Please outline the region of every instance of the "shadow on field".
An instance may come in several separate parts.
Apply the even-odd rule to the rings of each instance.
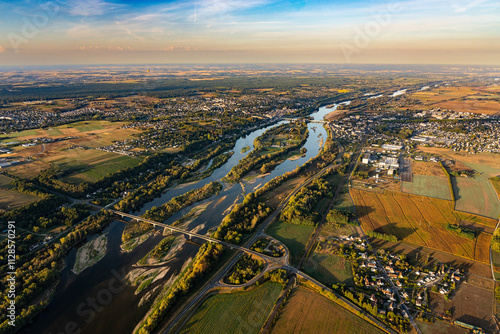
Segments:
[[[462,198],[460,194],[460,188],[458,186],[457,182],[456,177],[450,176],[451,181],[453,189],[454,196],[456,201]]]
[[[356,205],[355,207],[355,211],[358,218],[359,219],[372,213],[376,211],[372,208],[367,206],[360,205]]]
[[[387,224],[385,225],[380,227],[374,230],[375,232],[388,234],[396,236],[399,240],[404,240],[415,232],[412,228],[395,226],[394,224]]]

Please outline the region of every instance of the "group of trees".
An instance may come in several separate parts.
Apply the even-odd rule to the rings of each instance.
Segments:
[[[456,199],[455,196],[453,186],[451,179],[451,175],[450,174],[446,168],[443,163],[443,161],[439,161],[440,164],[444,173],[447,177],[449,187],[450,191],[451,198],[454,203]]]
[[[172,245],[176,238],[175,236],[168,236],[160,241],[149,253],[140,260],[139,260],[138,264],[143,265],[144,265],[148,264],[147,259],[151,258],[156,261],[161,261],[164,256],[168,253]]]
[[[326,218],[329,223],[336,224],[341,226],[347,224],[358,225],[356,221],[355,220],[355,214],[349,211],[343,210],[333,209],[328,213]]]
[[[174,283],[165,296],[157,303],[153,306],[152,310],[139,327],[135,334],[147,334],[155,332],[165,316],[179,298],[188,293],[192,287],[212,269],[215,265],[223,252],[223,246],[219,244],[205,243],[200,248],[197,254],[186,270],[180,274],[179,278]]]
[[[409,128],[402,128],[398,126],[394,127],[390,127],[386,124],[383,124],[376,127],[375,130],[380,133],[386,134],[388,136],[392,136],[397,137],[403,140],[404,140],[412,136],[413,132],[413,130]]]
[[[236,205],[230,213],[224,218],[213,236],[214,238],[237,244],[241,243],[244,234],[247,234],[253,232],[256,226],[262,222],[272,211],[265,203],[261,202],[256,198],[254,193],[251,193],[246,196],[244,202]]]
[[[249,281],[261,272],[263,268],[263,262],[253,258],[249,255],[244,255],[235,265],[231,274],[227,279],[230,284],[234,284],[236,285],[243,284]]]
[[[460,226],[456,224],[446,224],[446,229],[453,232],[458,234],[459,236],[471,239],[475,239],[477,236],[477,231],[473,229]]]
[[[214,181],[200,188],[189,191],[182,195],[173,198],[168,202],[159,207],[153,207],[144,214],[144,217],[150,219],[160,222],[162,222],[167,219],[175,213],[184,208],[195,203],[210,197],[215,194],[218,194],[222,189],[222,184]]]
[[[153,230],[153,225],[149,223],[135,220],[127,224],[124,229],[122,235],[122,241],[125,242]]]
[[[388,241],[393,242],[398,242],[398,240],[396,236],[388,234],[378,232],[370,230],[368,230],[367,232],[366,230],[366,235],[370,237]]]
[[[286,206],[281,212],[281,220],[291,223],[300,225],[315,226],[319,220],[320,216],[315,210],[315,207],[321,198],[326,197],[333,197],[330,186],[326,180],[320,178],[314,180],[311,184],[304,188],[294,196],[290,200]]]

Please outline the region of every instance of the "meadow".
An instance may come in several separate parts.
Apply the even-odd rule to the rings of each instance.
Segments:
[[[343,283],[349,285],[353,285],[352,267],[350,262],[339,256],[333,254],[317,252],[315,250],[304,263],[304,272],[315,278],[319,281],[328,286],[330,286],[334,283]]]
[[[396,192],[387,192],[382,194],[351,189],[351,194],[355,202],[361,225],[364,230],[371,230],[396,236],[401,241],[412,244],[446,252],[485,263],[489,263],[489,246],[492,235],[483,231],[481,224],[488,226],[495,224],[494,220],[476,216],[476,222],[467,224],[476,226],[476,232],[478,236],[474,239],[466,238],[446,229],[447,224],[465,223],[461,219],[465,216],[455,213],[453,206],[453,202],[439,199]]]
[[[310,226],[299,225],[286,223],[281,221],[277,221],[270,226],[266,231],[266,233],[284,243],[287,247],[290,253],[290,260],[292,264],[297,264],[300,260],[302,256],[308,241],[310,237],[314,230],[314,228]]]
[[[418,175],[414,174],[412,182],[402,182],[402,191],[411,194],[432,197],[447,200],[452,200],[447,178],[445,177],[429,175]]]
[[[281,284],[267,282],[260,286],[244,292],[226,293],[217,294],[206,299],[190,318],[181,330],[181,333],[253,333],[257,334],[260,330],[272,309],[282,289]]]
[[[500,202],[495,191],[495,190],[489,180],[481,176],[479,176],[474,178],[452,177],[452,183],[454,187],[456,202],[456,210],[468,212],[492,218],[498,218],[500,214]]]
[[[336,304],[327,298],[306,289],[300,288],[292,292],[292,293],[271,330],[271,334],[284,334],[293,333],[298,334],[303,333],[305,334],[312,333],[363,334],[368,333],[376,334],[385,332],[347,310]]]

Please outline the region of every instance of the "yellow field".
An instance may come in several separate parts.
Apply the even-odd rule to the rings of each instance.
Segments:
[[[363,229],[394,235],[404,242],[446,252],[485,263],[489,262],[489,246],[492,235],[482,231],[475,240],[462,237],[446,229],[446,225],[460,222],[463,217],[455,213],[453,206],[453,202],[439,199],[396,192],[387,192],[383,194],[352,189],[351,192]],[[474,216],[476,223],[491,225],[495,220]]]
[[[385,333],[382,330],[324,297],[311,291],[301,288],[299,288],[292,293],[289,300],[279,315],[276,322],[271,329],[271,334],[286,333],[339,333],[353,334],[356,333]]]
[[[426,106],[433,107],[439,107],[445,109],[449,109],[458,112],[468,112],[486,114],[499,114],[500,104],[497,100],[500,89],[495,90],[487,89],[480,87],[453,87],[441,88],[442,87],[418,92],[412,94],[412,97],[421,100]]]

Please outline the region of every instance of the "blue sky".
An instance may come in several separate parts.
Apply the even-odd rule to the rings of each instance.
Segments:
[[[433,63],[500,64],[500,1],[468,0],[351,1],[269,0],[128,1],[108,0],[30,0],[11,2],[0,0],[0,65],[45,64],[116,63],[237,62],[247,63],[258,62],[381,63]]]

